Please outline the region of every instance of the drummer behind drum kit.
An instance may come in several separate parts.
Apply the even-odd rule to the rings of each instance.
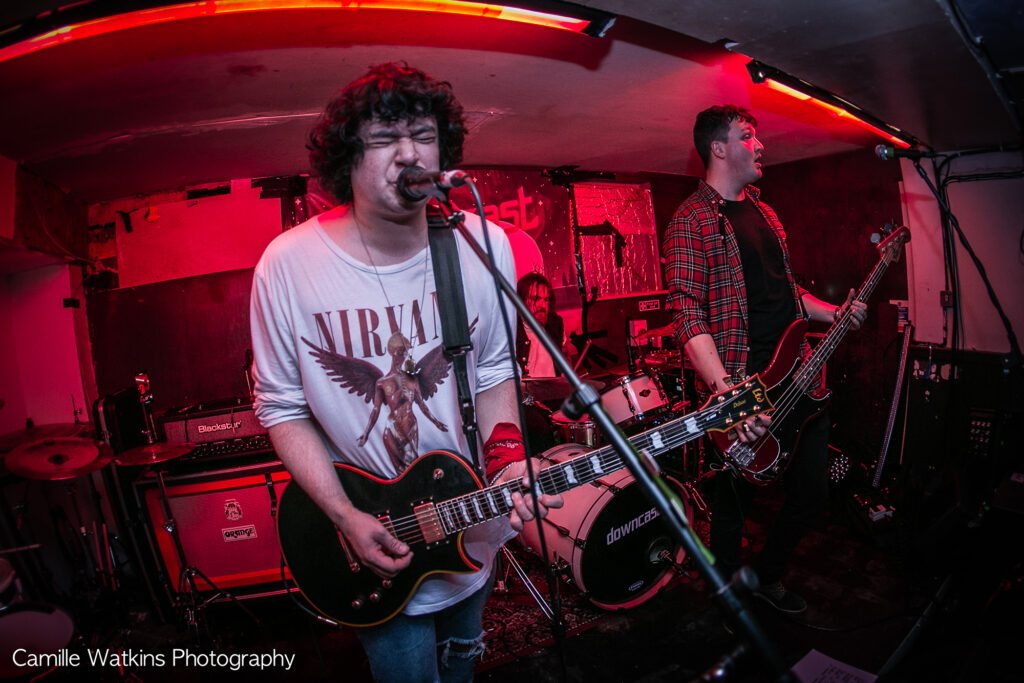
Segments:
[[[627,470],[621,470],[589,485],[563,493],[564,507],[550,510],[543,523],[552,533],[546,534],[547,560],[566,579],[572,581],[594,605],[604,609],[626,609],[643,603],[666,587],[685,560],[685,550],[673,540],[669,528]],[[618,427],[630,436],[652,429],[685,414],[690,404],[679,395],[674,402],[663,388],[663,377],[679,367],[679,353],[655,348],[633,355],[631,338],[626,337],[630,361],[627,373],[602,380],[584,379],[599,392],[602,404]],[[548,419],[562,443],[538,456],[556,464],[604,443],[596,424],[586,416],[573,421],[562,410],[548,411]],[[564,400],[572,391],[565,378],[524,378],[522,383],[526,403],[543,406]],[[693,482],[668,476],[667,483],[682,499],[691,523],[693,509],[708,510]],[[536,525],[529,524],[519,536],[520,543],[531,552],[540,554],[540,541]],[[637,338],[641,341],[672,334],[670,325],[642,332]]]

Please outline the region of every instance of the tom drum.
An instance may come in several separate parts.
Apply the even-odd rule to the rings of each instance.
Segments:
[[[614,382],[601,393],[601,402],[613,421],[622,428],[628,428],[642,424],[669,408],[669,402],[658,383],[647,374],[641,372],[622,377]]]

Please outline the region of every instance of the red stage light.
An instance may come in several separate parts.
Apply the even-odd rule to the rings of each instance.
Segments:
[[[0,49],[0,62],[12,59],[64,43],[144,26],[209,16],[243,13],[309,9],[316,10],[391,10],[476,16],[530,24],[582,33],[590,27],[591,20],[494,4],[450,0],[365,0],[361,1],[323,0],[211,0],[187,3],[125,13],[62,27]]]

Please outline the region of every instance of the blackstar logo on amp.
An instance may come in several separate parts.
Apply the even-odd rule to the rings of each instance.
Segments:
[[[201,424],[196,427],[199,434],[224,430],[234,430],[239,429],[242,425],[242,421],[236,421],[234,422],[227,422],[210,425],[205,425]]]
[[[182,442],[203,443],[266,434],[266,430],[261,427],[255,415],[252,405],[247,403],[239,404],[225,400],[198,404],[191,406],[169,410],[161,419],[168,442]]]

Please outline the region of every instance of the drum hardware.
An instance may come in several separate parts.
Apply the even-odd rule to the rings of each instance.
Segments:
[[[562,444],[575,443],[591,448],[595,448],[601,445],[601,435],[595,423],[585,417],[575,420],[568,418],[560,409],[549,416],[550,421],[562,438]]]
[[[222,589],[197,567],[189,564],[177,527],[177,522],[171,509],[163,471],[157,470],[160,494],[160,501],[164,515],[162,527],[170,536],[181,568],[178,578],[178,586],[175,599],[175,608],[181,611],[182,619],[187,627],[191,628],[198,644],[202,644],[202,635],[205,629],[202,614],[206,607],[219,600],[225,599],[240,607],[257,625],[261,621],[232,594]],[[196,583],[197,577],[207,584],[214,593],[203,601],[199,600],[199,590]]]
[[[143,431],[147,444],[121,452],[115,459],[115,463],[122,466],[132,466],[151,465],[180,457],[194,450],[197,445],[189,442],[172,443],[156,441],[157,430],[149,406],[154,399],[148,374],[140,371],[134,378],[143,414],[145,427]]]
[[[667,411],[668,401],[662,389],[652,377],[643,371],[619,378],[601,394],[602,405],[616,424],[623,428],[629,428],[646,422],[653,417]]]
[[[499,562],[503,562],[514,571],[528,593],[534,600],[546,618],[551,622],[555,622],[555,612],[540,591],[533,582],[526,571],[507,545],[503,545],[498,558]],[[496,585],[495,590],[501,592],[507,591],[507,581],[503,577]]]

